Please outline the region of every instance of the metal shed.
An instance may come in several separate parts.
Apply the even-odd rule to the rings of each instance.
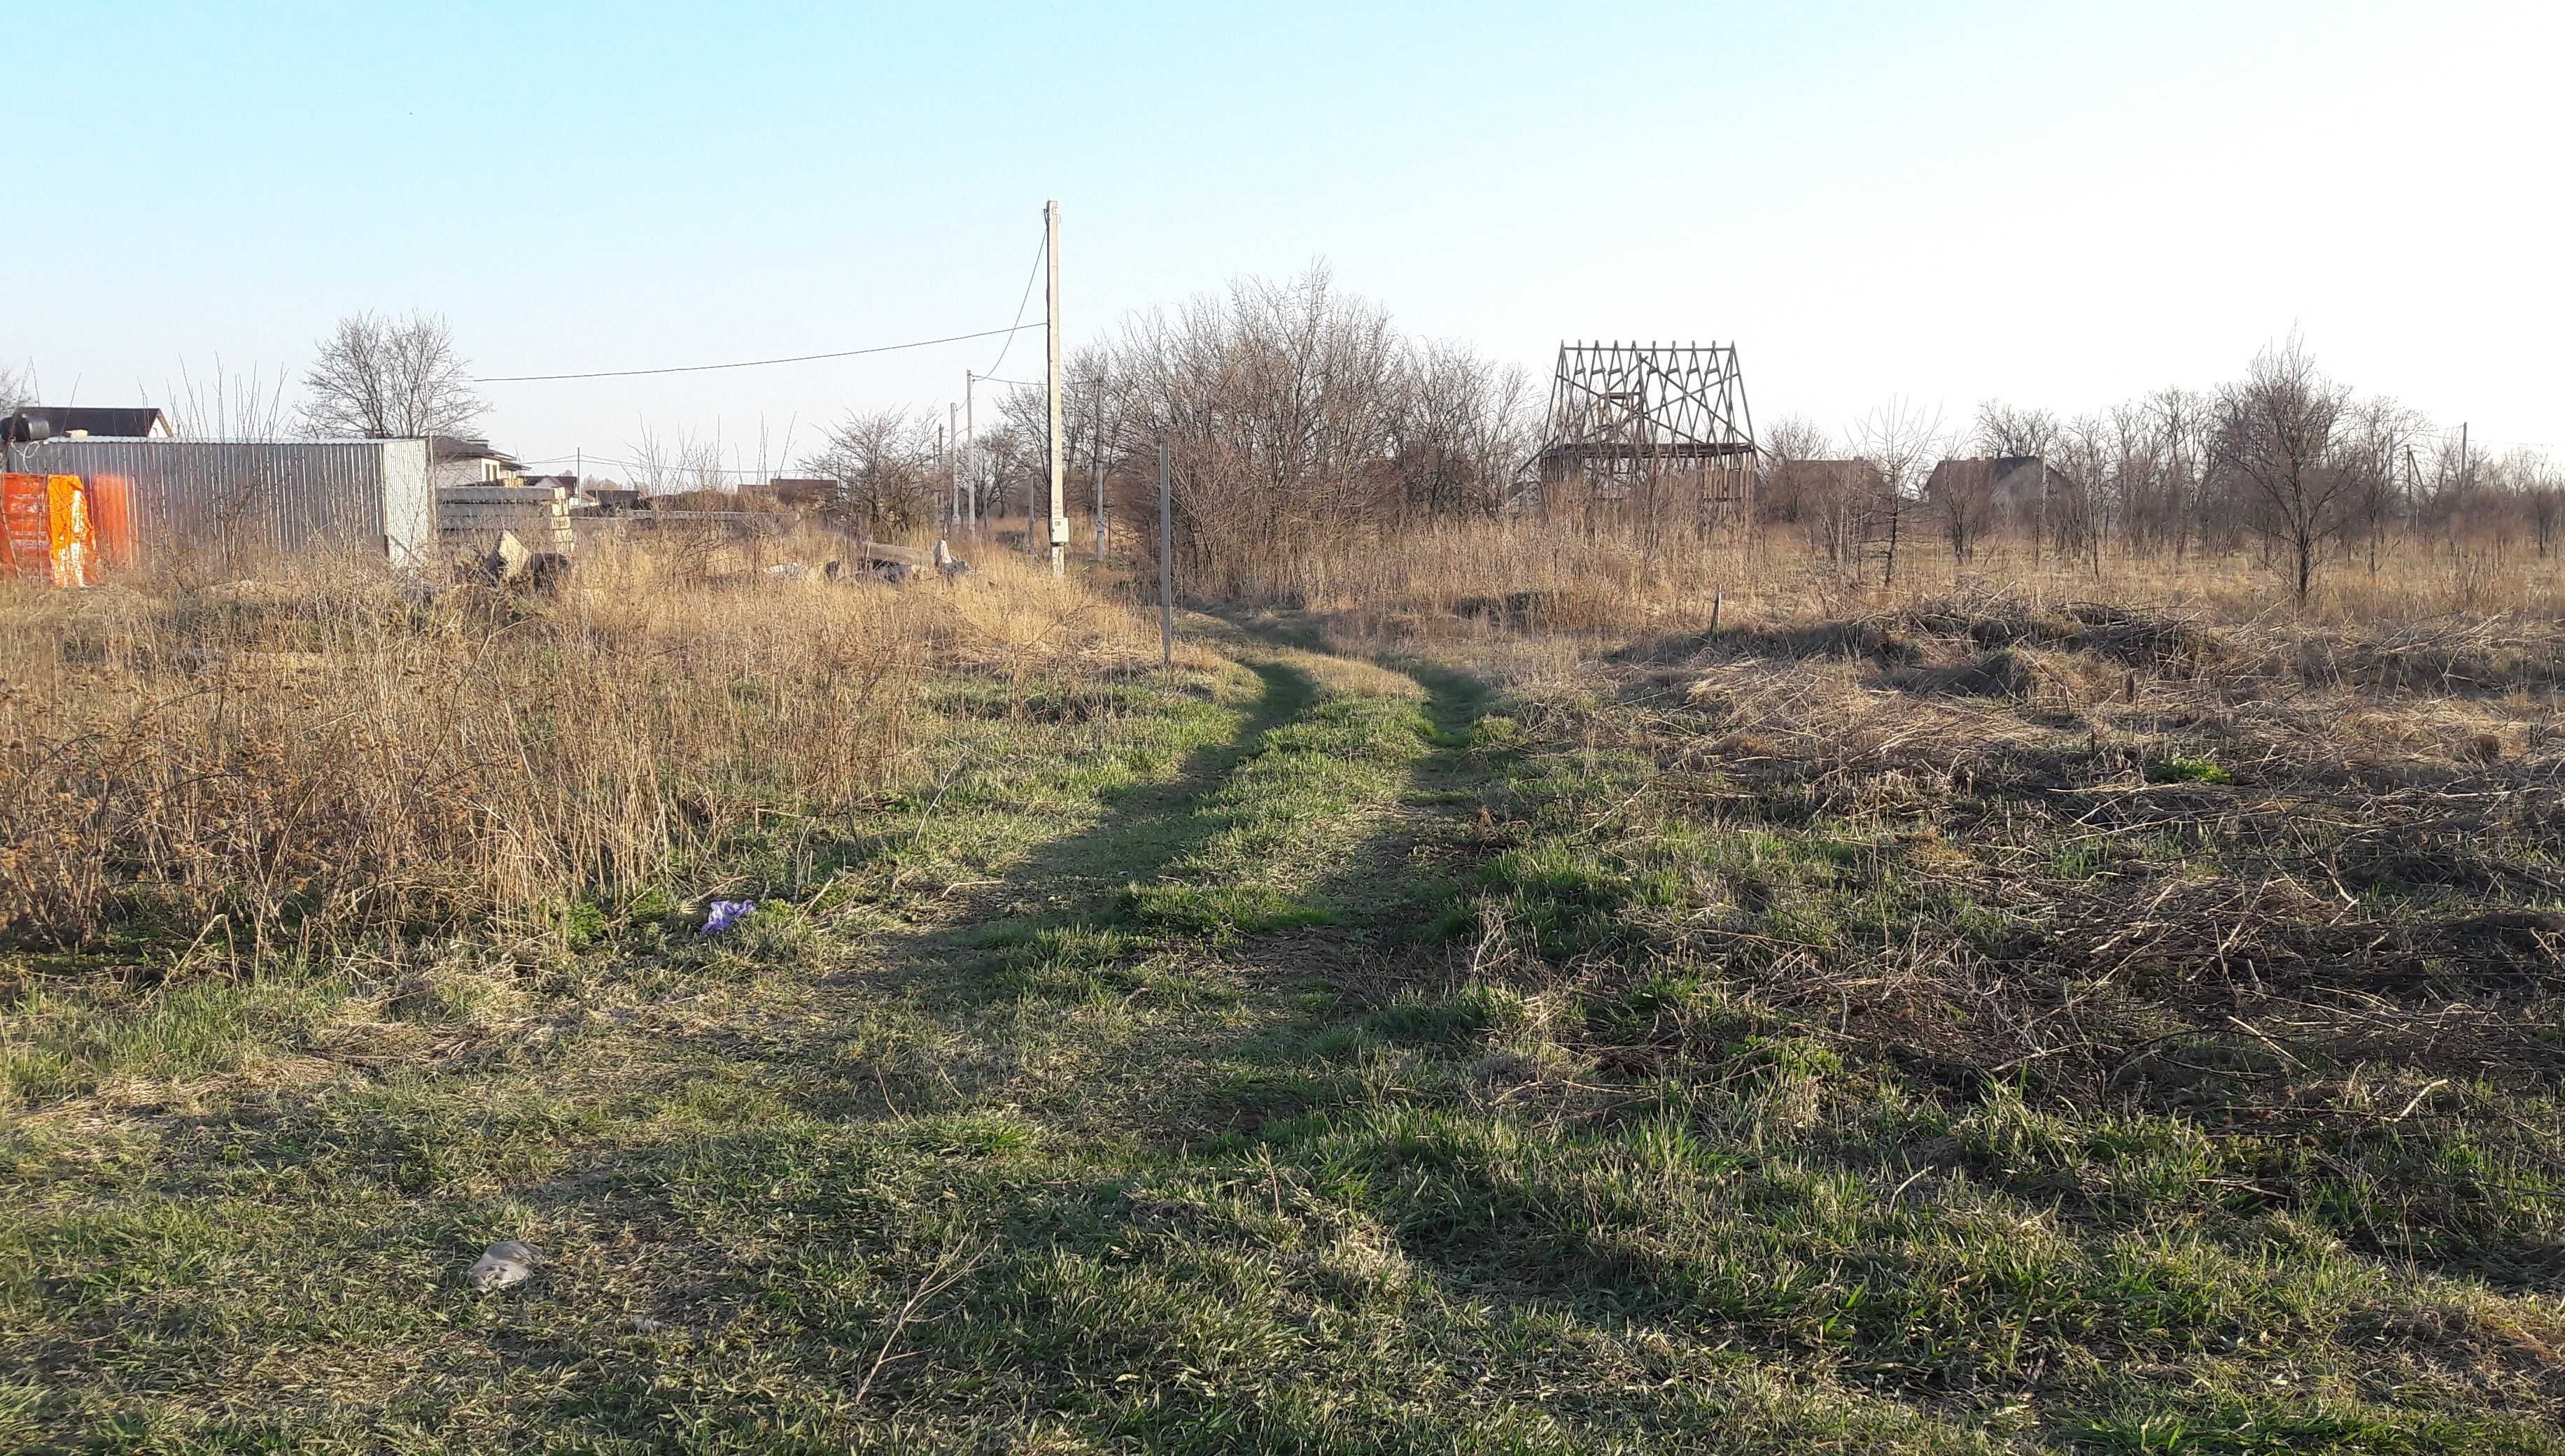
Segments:
[[[342,550],[383,554],[397,565],[421,564],[436,551],[436,517],[426,441],[420,439],[294,442],[60,437],[8,448],[10,470],[82,476],[105,511],[120,496],[133,555],[143,562],[181,550],[216,552]]]

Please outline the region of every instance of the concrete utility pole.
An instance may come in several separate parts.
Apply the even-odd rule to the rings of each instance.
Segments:
[[[966,448],[977,443],[973,418],[973,409],[976,374],[966,369],[966,396],[964,404],[964,436]],[[978,533],[977,517],[977,474],[975,466],[969,472],[969,483],[966,496],[969,530],[976,539]]]
[[[1064,509],[1064,450],[1062,396],[1062,339],[1059,309],[1059,204],[1054,200],[1046,203],[1045,215],[1046,233],[1047,312],[1046,316],[1049,435],[1048,492],[1049,566],[1055,578],[1063,573],[1067,526]]]

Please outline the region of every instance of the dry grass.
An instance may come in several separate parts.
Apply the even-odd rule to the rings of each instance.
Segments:
[[[403,968],[336,955],[323,973],[126,986],[95,971],[131,954],[18,955],[5,1080],[28,1115],[0,1122],[0,1445],[495,1450],[694,1442],[706,1449],[2555,1451],[2565,1399],[2565,860],[2553,626],[2518,616],[2286,615],[2177,581],[2115,597],[2074,576],[1866,596],[1774,568],[1707,633],[1699,570],[1593,586],[1569,632],[1548,600],[1588,559],[1381,562],[1310,612],[1199,633],[1235,660],[1138,684],[1117,679],[1152,631],[1000,559],[972,589],[783,588],[728,542],[703,547],[592,565],[593,598],[409,600],[367,581],[242,594],[8,599],[12,732],[54,732],[92,764],[48,826],[118,825],[96,935],[141,935],[139,904],[232,905],[278,842],[213,834],[202,881],[151,835],[289,784],[354,808],[287,820],[391,867],[323,865],[265,924],[291,937],[344,895],[332,936],[388,928],[364,876],[431,926],[540,913],[609,875],[762,901],[737,935],[626,906],[583,944],[497,932],[435,937]],[[409,756],[451,770],[472,831],[367,840],[356,811],[407,804]],[[498,1237],[554,1256],[526,1287],[485,1300],[454,1277]],[[185,730],[141,748],[149,793],[100,789],[146,707]],[[626,870],[596,847],[638,822],[663,871]],[[1340,665],[1259,640],[1321,635],[1388,661]],[[277,746],[264,771],[222,756],[248,724]],[[133,696],[112,712],[82,705],[80,682]]]
[[[905,757],[924,673],[938,667],[1002,677],[1020,697],[1047,672],[1112,670],[1155,648],[1126,612],[999,558],[961,583],[824,585],[816,569],[835,548],[827,541],[707,541],[589,551],[572,588],[553,598],[469,586],[436,591],[347,562],[314,563],[247,582],[131,586],[78,596],[21,589],[0,605],[0,936],[62,946],[127,937],[220,958],[557,911],[581,899],[630,897],[748,831],[826,821],[883,790]],[[814,568],[799,581],[763,569],[789,558]]]
[[[2521,617],[2354,618],[2133,609],[1982,590],[1765,616],[1733,630],[1672,632],[1517,678],[1525,728],[1558,783],[1496,840],[1501,933],[1473,963],[1580,1007],[1567,1040],[1589,1083],[1642,1085],[1734,1046],[1740,1025],[1780,1028],[1957,1105],[1995,1095],[2026,1100],[2028,1118],[2103,1119],[2205,1139],[2218,1167],[2206,1200],[2319,1223],[2353,1248],[2507,1288],[2551,1288],[2565,1261],[2555,1190],[2565,1179],[2554,1093],[2565,1072],[2554,1030],[2565,1007],[2565,628]],[[1978,1159],[1918,1148],[1916,1166],[2000,1164],[2032,1191],[2108,1205],[2112,1199],[2010,1146]],[[1506,672],[1526,660],[1505,626],[1440,623],[1420,628]]]
[[[1192,585],[1208,594],[1359,616],[1374,624],[1404,630],[1447,628],[1454,618],[1602,639],[1701,627],[1719,599],[1723,624],[1751,625],[1858,615],[1951,596],[2007,595],[2039,611],[2081,600],[2229,623],[2275,619],[2340,625],[2503,618],[2553,618],[2565,611],[2565,560],[2538,557],[2526,548],[2398,541],[2383,552],[2376,572],[2348,550],[2326,567],[2305,613],[2287,606],[2286,582],[2247,552],[2171,557],[2108,552],[2098,563],[2033,555],[2021,542],[1995,541],[1962,564],[1925,528],[1901,547],[1893,589],[1881,587],[1882,563],[1874,557],[1854,567],[1826,561],[1775,529],[1749,545],[1727,537],[1700,544],[1684,537],[1652,549],[1630,534],[1608,531],[1589,538],[1571,527],[1513,520],[1432,526],[1385,541],[1314,542],[1212,573]]]

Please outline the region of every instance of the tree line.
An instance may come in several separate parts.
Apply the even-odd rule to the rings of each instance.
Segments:
[[[1763,549],[1794,544],[1845,573],[1894,579],[1901,557],[1936,548],[1967,564],[1995,542],[2038,562],[2099,568],[2107,556],[2256,555],[2302,600],[2332,565],[2376,567],[2391,544],[2429,541],[2469,549],[2556,551],[2565,521],[2565,480],[2545,455],[2522,449],[2490,457],[2392,397],[2362,394],[2328,375],[2294,335],[2261,351],[2236,380],[2205,388],[2169,387],[2103,410],[2071,415],[1989,400],[1959,426],[1909,401],[1892,400],[1835,432],[1797,415],[1767,425],[1757,443],[1752,536]],[[1295,551],[1394,537],[1419,525],[1539,509],[1527,471],[1539,444],[1547,395],[1527,372],[1460,344],[1403,336],[1380,307],[1339,290],[1323,266],[1286,280],[1240,279],[1222,293],[1136,313],[1066,362],[1064,400],[1068,511],[1082,520],[1100,469],[1113,520],[1155,528],[1155,447],[1171,447],[1176,541],[1188,568],[1232,580]],[[957,480],[988,520],[1017,522],[1046,490],[1044,392],[1020,386],[997,400],[997,418],[958,459],[938,449],[929,415],[892,409],[851,412],[807,467],[845,482],[850,506],[878,529],[929,525],[949,511]]]
[[[2332,379],[2295,334],[2261,351],[2236,380],[2208,388],[2168,387],[2102,410],[2070,416],[1989,400],[1962,427],[1905,400],[1891,400],[1836,433],[1800,415],[1768,423],[1756,444],[1751,538],[1764,549],[1791,542],[1842,572],[1893,581],[1901,558],[1937,545],[1965,564],[1992,544],[2098,570],[2108,553],[2167,559],[2253,552],[2303,601],[2331,565],[2378,567],[2391,545],[2427,541],[2456,549],[2557,551],[2565,524],[2565,478],[2545,454],[2518,448],[2491,457],[2409,406]],[[1129,314],[1108,337],[1067,357],[1062,398],[1068,511],[1082,517],[1101,478],[1109,520],[1155,533],[1157,447],[1170,449],[1175,541],[1189,571],[1219,581],[1263,577],[1294,555],[1385,539],[1423,525],[1540,510],[1543,494],[1529,478],[1548,398],[1529,373],[1461,343],[1405,336],[1379,305],[1344,292],[1322,264],[1287,279],[1241,278],[1219,293]],[[865,530],[889,535],[932,527],[970,509],[984,522],[1015,522],[1047,497],[1048,404],[1039,386],[1007,386],[967,447],[944,437],[935,413],[897,407],[848,410],[797,468],[836,484],[838,513]],[[468,433],[487,412],[443,317],[344,317],[318,347],[296,412],[254,381],[189,385],[172,422],[183,433],[270,433],[289,422],[310,434],[383,438]],[[656,490],[712,488],[730,480],[717,447],[644,438],[633,483]],[[29,402],[33,378],[3,370],[0,405]],[[1706,516],[1651,490],[1647,508],[1680,511],[1698,531]]]
[[[1963,563],[1997,539],[2098,569],[2107,552],[2180,561],[2197,554],[2254,553],[2277,572],[2292,595],[2303,601],[2330,564],[2377,568],[2391,543],[2423,542],[2499,551],[2522,545],[2544,558],[2556,549],[2565,515],[2565,479],[2543,453],[2520,447],[2493,457],[2389,396],[2363,395],[2324,372],[2302,339],[2293,336],[2260,352],[2239,379],[2208,389],[2169,388],[2099,411],[2062,418],[2050,411],[1987,401],[1964,430],[1875,411],[1839,441],[1805,418],[1783,418],[1763,437],[1761,521],[1847,569],[1871,563],[1893,577],[1897,538],[1937,537]]]

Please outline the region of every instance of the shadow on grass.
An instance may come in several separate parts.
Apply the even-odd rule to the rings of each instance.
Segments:
[[[972,900],[961,927],[932,931],[884,946],[892,983],[933,995],[933,978],[951,979],[957,964],[975,963],[988,951],[1022,943],[1044,931],[1110,927],[1112,898],[1121,885],[1151,877],[1202,849],[1230,823],[1228,817],[1206,811],[1202,800],[1266,745],[1269,734],[1304,714],[1316,698],[1315,685],[1306,673],[1282,664],[1247,664],[1263,683],[1263,692],[1230,738],[1192,750],[1172,777],[1102,794],[1103,817],[1089,829],[1050,840],[1005,871],[1003,883]],[[969,999],[975,995],[965,976],[949,987]],[[1019,909],[1029,901],[1048,902],[1030,913]]]

